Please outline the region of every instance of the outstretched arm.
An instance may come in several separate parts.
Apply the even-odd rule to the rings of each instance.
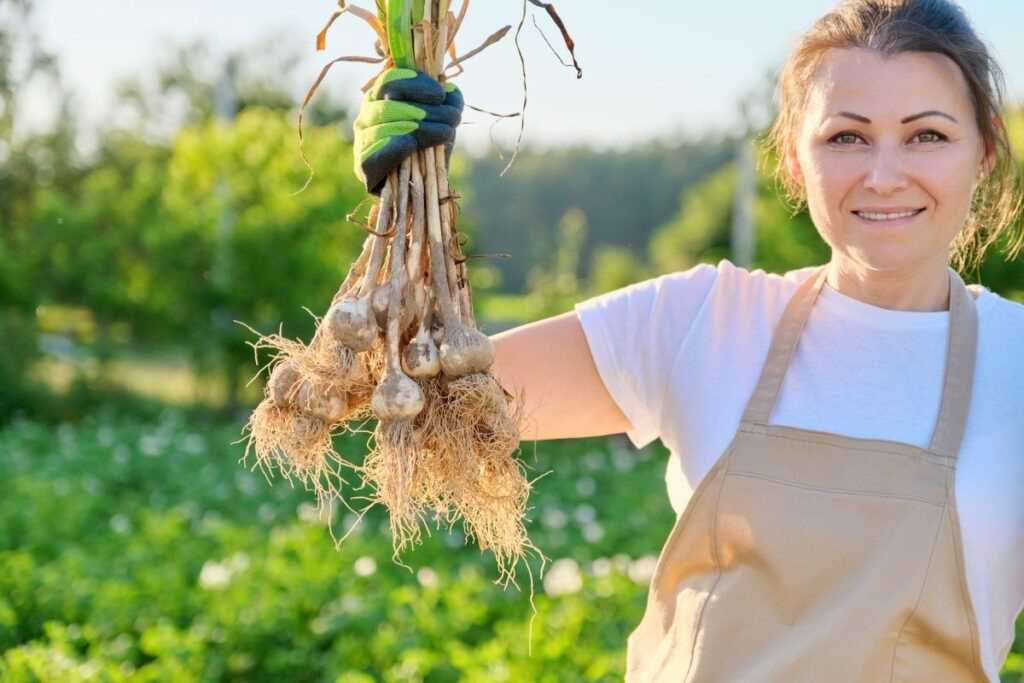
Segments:
[[[520,326],[491,337],[497,355],[491,371],[507,390],[517,395],[525,391],[524,407],[527,417],[522,439],[537,440],[598,436],[629,431],[632,425],[609,394],[596,368],[580,322],[574,310],[563,314]]]

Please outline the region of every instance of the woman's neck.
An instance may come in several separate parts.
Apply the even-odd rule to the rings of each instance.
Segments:
[[[831,288],[847,296],[881,308],[902,311],[933,312],[949,310],[949,288],[948,265],[946,260],[926,262],[911,270],[891,271],[879,271],[867,269],[846,259],[833,256],[826,281]]]

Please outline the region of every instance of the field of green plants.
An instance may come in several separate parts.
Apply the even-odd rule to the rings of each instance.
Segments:
[[[386,517],[374,508],[337,550],[307,491],[276,476],[269,485],[260,470],[242,462],[236,424],[201,425],[170,409],[157,419],[120,418],[108,411],[74,424],[50,426],[19,420],[0,431],[0,451],[7,490],[0,502],[0,679],[6,682],[145,681],[432,681],[609,681],[623,678],[625,638],[642,614],[646,587],[658,550],[673,521],[662,479],[666,453],[654,445],[638,453],[620,438],[523,444],[522,456],[534,481],[529,537],[549,558],[541,581],[539,558],[533,557],[535,616],[531,627],[530,581],[524,562],[518,568],[519,589],[497,585],[493,557],[464,540],[460,527],[434,529],[415,550],[401,557],[411,570],[394,564]],[[339,539],[357,517],[340,505],[332,519],[333,532]],[[338,445],[347,454],[360,452],[361,439]],[[345,499],[359,510],[361,492],[350,490]]]
[[[492,557],[464,539],[459,528],[436,530],[403,559],[409,569],[394,564],[386,518],[374,508],[337,550],[329,532],[340,538],[357,516],[339,505],[328,528],[312,504],[312,494],[275,476],[271,483],[244,461],[236,424],[203,424],[172,409],[154,419],[124,418],[108,410],[76,423],[47,426],[22,419],[0,430],[0,450],[7,489],[0,502],[0,675],[4,683],[103,681],[331,681],[341,683],[391,682],[610,681],[623,679],[626,636],[640,618],[656,554],[673,521],[662,478],[667,453],[657,444],[638,452],[621,438],[525,443],[522,456],[536,479],[531,497],[530,539],[550,558],[541,581],[539,559],[533,558],[536,617],[531,625],[530,583],[524,564],[519,564],[519,589],[499,587]],[[1002,680],[1020,681],[1024,660],[1014,653]],[[361,438],[337,444],[346,455],[361,452]],[[345,499],[360,509],[354,474]]]

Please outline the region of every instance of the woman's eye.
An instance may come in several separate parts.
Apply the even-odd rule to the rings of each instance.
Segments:
[[[947,136],[934,130],[925,130],[927,131],[922,131],[916,134],[915,137],[926,136],[933,136],[933,139],[923,139],[922,142],[939,142],[948,140]]]
[[[857,138],[861,137],[858,134],[850,132],[841,132],[829,139],[829,143],[848,144],[852,144],[852,140],[851,143],[842,142],[843,139]]]

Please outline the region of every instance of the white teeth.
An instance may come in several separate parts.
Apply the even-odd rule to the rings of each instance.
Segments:
[[[857,215],[870,220],[892,220],[915,215],[918,211],[916,210],[911,211],[892,213],[880,213],[856,211]]]

